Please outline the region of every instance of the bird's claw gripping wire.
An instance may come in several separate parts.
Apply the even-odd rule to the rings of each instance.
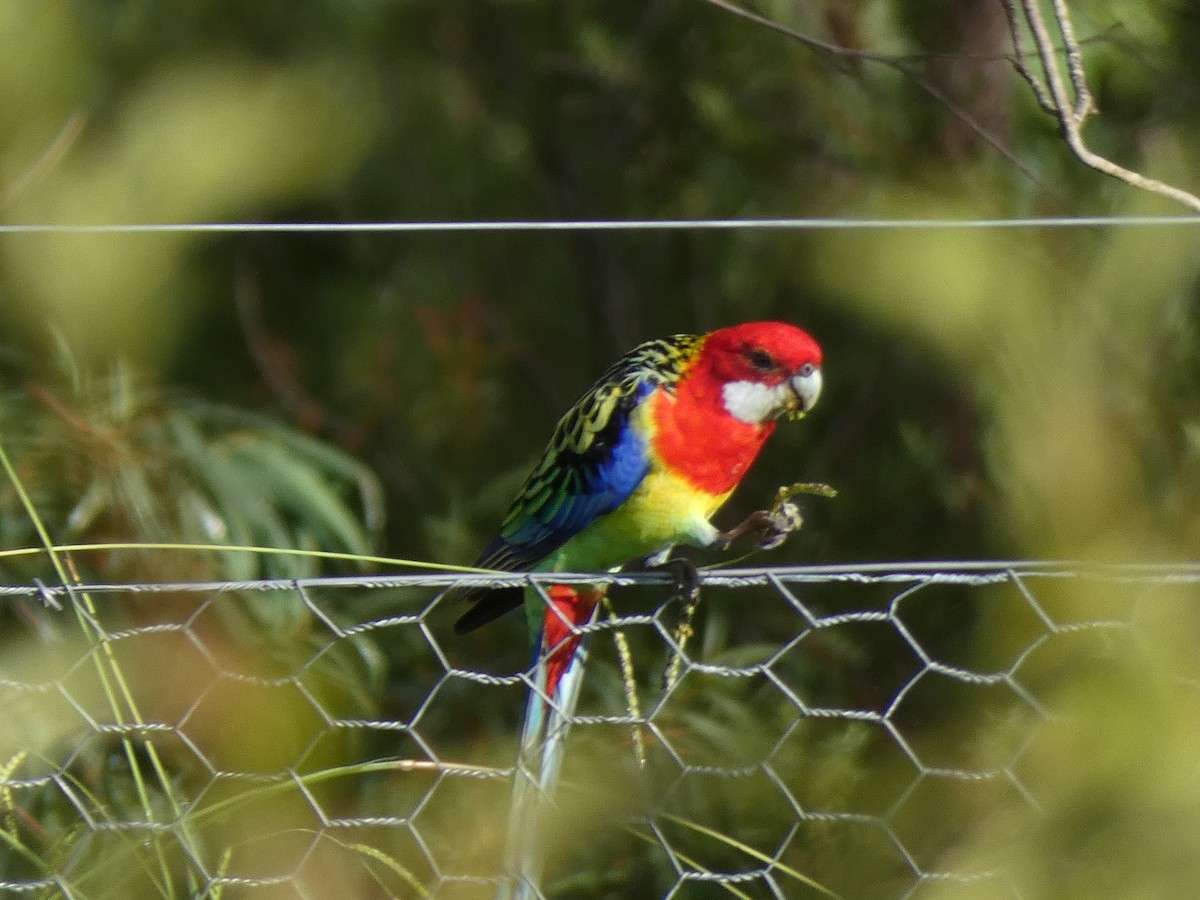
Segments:
[[[686,602],[692,602],[698,597],[700,590],[700,578],[698,569],[690,560],[680,557],[675,557],[648,565],[647,568],[653,571],[664,571],[672,576],[675,590],[674,595],[681,598]]]

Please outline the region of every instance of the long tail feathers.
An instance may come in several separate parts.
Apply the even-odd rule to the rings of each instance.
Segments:
[[[500,588],[484,588],[462,594],[462,598],[474,604],[455,622],[455,633],[466,634],[521,606],[524,601],[524,588],[516,586]]]
[[[508,879],[500,885],[495,900],[531,900],[542,896],[539,888],[544,862],[544,821],[562,765],[567,735],[574,715],[586,659],[586,642],[577,629],[593,621],[603,591],[553,584],[546,593],[549,600],[543,621],[542,635],[531,676],[532,688],[529,694],[514,777],[505,862]]]

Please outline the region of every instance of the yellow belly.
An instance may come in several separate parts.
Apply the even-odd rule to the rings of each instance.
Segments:
[[[538,568],[561,571],[581,571],[604,570],[632,560],[646,557],[672,544],[708,545],[715,538],[717,531],[708,521],[732,492],[714,495],[699,490],[679,477],[656,467],[647,476],[631,496],[616,510],[598,519],[569,541]]]

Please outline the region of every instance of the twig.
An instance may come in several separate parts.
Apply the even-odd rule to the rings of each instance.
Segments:
[[[93,439],[108,446],[110,450],[119,451],[121,447],[118,429],[95,424],[73,410],[50,390],[33,381],[26,381],[24,387],[31,397],[55,417],[86,438]]]
[[[294,418],[306,427],[326,429],[335,433],[341,440],[351,430],[346,422],[309,394],[299,382],[280,349],[280,342],[271,335],[264,320],[257,280],[253,276],[247,261],[244,257],[238,260],[234,289],[235,308],[247,351],[269,390],[290,410]]]
[[[742,7],[728,0],[704,0],[710,4],[790,38],[810,49],[845,59],[852,59],[884,65],[900,73],[935,100],[944,106],[978,136],[1035,183],[1040,182],[1034,171],[1020,161],[1008,147],[940,89],[921,76],[910,63],[911,57],[895,56],[843,46],[823,41],[790,28],[769,18]]]
[[[1087,146],[1083,133],[1084,123],[1096,110],[1088,83],[1080,48],[1065,0],[1052,0],[1054,20],[1065,56],[1071,97],[1059,61],[1059,52],[1037,0],[1021,0],[1021,10],[1019,15],[1014,0],[1001,0],[1007,16],[1014,49],[1013,66],[1030,87],[1040,106],[1057,120],[1068,148],[1084,164],[1131,186],[1158,194],[1200,212],[1200,197],[1181,189],[1126,168],[1093,151]],[[1042,69],[1042,78],[1038,78],[1023,60],[1021,22],[1028,26]]]
[[[624,689],[628,711],[631,719],[640,720],[642,715],[637,689],[632,653],[625,633],[618,628],[612,632],[622,672]],[[634,749],[639,768],[643,769],[648,765],[644,739],[640,725],[636,723],[630,727]],[[606,592],[601,599],[610,621],[616,622],[619,618]]]
[[[664,693],[670,691],[678,681],[681,676],[685,648],[689,638],[693,636],[695,631],[693,624],[694,618],[701,600],[701,592],[698,586],[686,598],[674,636],[677,645],[669,666],[664,674],[663,683]]]
[[[1021,50],[1020,25],[1014,5],[1010,2],[1001,2],[1007,20],[1013,45],[1014,52],[1011,58],[1011,63],[1018,75],[1027,83],[1040,107],[1047,113],[1051,115],[1056,115],[1056,108],[1042,83],[1037,78],[1029,67],[1028,62],[1029,55]]]

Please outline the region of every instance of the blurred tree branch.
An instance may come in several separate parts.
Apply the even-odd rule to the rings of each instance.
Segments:
[[[234,289],[235,307],[245,346],[254,365],[268,389],[300,424],[305,430],[319,430],[331,427],[335,431],[340,431],[346,426],[336,415],[308,393],[301,384],[293,368],[294,354],[290,353],[285,344],[270,333],[264,318],[258,282],[254,276],[246,259],[242,258],[238,261]]]
[[[1088,148],[1082,132],[1085,122],[1096,110],[1084,67],[1080,47],[1065,0],[1052,0],[1053,20],[1066,62],[1067,78],[1063,74],[1055,39],[1037,0],[1020,0],[1020,11],[1015,0],[1001,0],[1008,20],[1014,51],[1011,64],[1030,87],[1040,106],[1057,120],[1069,149],[1084,164],[1139,189],[1154,192],[1200,212],[1200,197],[1117,164]],[[1022,25],[1026,26],[1032,38],[1042,69],[1040,78],[1030,67],[1023,49]]]
[[[999,137],[983,126],[978,119],[951,98],[948,94],[917,71],[912,62],[916,60],[945,54],[933,54],[916,57],[891,55],[830,43],[805,34],[727,0],[705,0],[705,2],[783,35],[812,50],[845,60],[880,64],[897,71],[947,109],[977,135],[1035,183],[1040,183],[1035,173],[1014,154]]]

